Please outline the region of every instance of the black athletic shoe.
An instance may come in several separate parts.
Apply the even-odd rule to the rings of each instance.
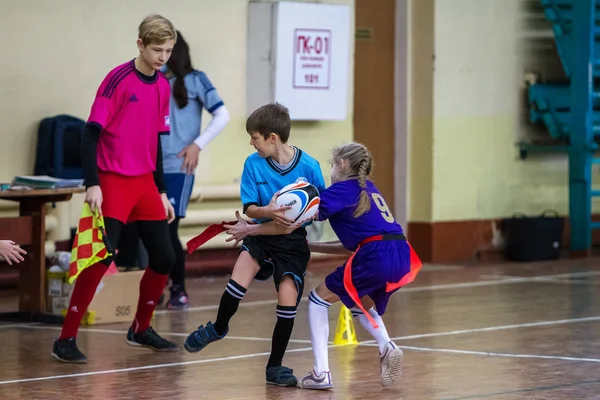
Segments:
[[[62,362],[69,363],[79,363],[77,364],[87,363],[87,359],[85,355],[79,350],[77,346],[75,337],[61,340],[55,340],[52,351],[51,356],[57,360]]]
[[[266,378],[267,384],[275,385],[283,387],[290,387],[297,386],[297,378],[293,374],[293,370],[287,367],[283,366],[275,366],[266,369]]]
[[[146,347],[159,352],[170,352],[179,351],[179,348],[176,344],[165,339],[156,333],[152,327],[147,328],[145,331],[136,334],[130,326],[127,335],[127,343],[133,346],[142,347]]]

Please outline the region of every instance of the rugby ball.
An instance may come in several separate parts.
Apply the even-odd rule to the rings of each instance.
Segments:
[[[291,184],[284,187],[280,190],[276,201],[278,206],[289,206],[293,207],[284,212],[285,217],[295,222],[311,218],[317,213],[320,202],[319,191],[315,186],[307,182],[304,181]]]

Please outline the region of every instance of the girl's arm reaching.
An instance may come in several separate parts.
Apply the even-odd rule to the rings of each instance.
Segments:
[[[285,227],[280,225],[274,221],[269,221],[264,223],[256,224],[251,221],[246,221],[236,209],[235,214],[238,222],[232,225],[228,224],[223,225],[228,235],[231,235],[226,240],[226,242],[235,241],[234,248],[241,241],[248,236],[267,235],[286,235],[301,227],[307,220],[297,222]]]

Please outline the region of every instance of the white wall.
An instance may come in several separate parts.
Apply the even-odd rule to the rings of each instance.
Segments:
[[[547,208],[554,208],[566,213],[568,206],[568,188],[566,156],[535,156],[525,161],[519,160],[516,142],[521,138],[530,136],[536,131],[527,120],[528,109],[524,79],[525,72],[536,71],[546,78],[560,78],[562,73],[547,23],[538,7],[529,7],[533,2],[518,0],[435,0],[434,119],[433,151],[433,204],[432,221],[507,217],[515,212],[538,213]]]
[[[137,56],[137,27],[145,16],[152,13],[159,13],[170,19],[185,37],[191,48],[194,66],[206,72],[223,98],[231,114],[231,120],[225,130],[200,156],[196,185],[230,184],[239,179],[245,157],[253,151],[245,131],[247,0],[179,0],[172,2],[153,0],[102,1],[84,0],[3,0],[0,15],[0,35],[4,40],[3,53],[4,65],[0,80],[0,118],[2,125],[0,132],[0,181],[8,182],[16,175],[33,173],[37,129],[40,120],[45,117],[64,113],[86,119],[97,88],[110,69]],[[349,115],[345,121],[294,124],[290,142],[302,148],[320,161],[326,175],[329,169],[327,163],[331,148],[352,139],[353,60],[351,59],[348,98]],[[60,205],[61,212],[60,232],[53,237],[57,240],[68,238],[69,223],[72,227],[79,217],[82,198],[78,196],[72,205]],[[327,0],[328,3],[353,5],[354,0]],[[354,48],[353,33],[350,47]],[[205,113],[204,124],[210,117]],[[4,210],[7,204],[0,202]]]
[[[172,3],[154,0],[101,1],[83,0],[42,1],[36,0],[7,0],[2,3],[0,18],[0,35],[5,39],[3,72],[0,76],[0,119],[4,122],[0,137],[5,145],[0,147],[0,180],[7,181],[17,174],[31,173],[33,168],[36,129],[41,118],[60,113],[67,113],[86,119],[96,90],[102,79],[111,68],[136,56],[137,27],[143,18],[150,13],[159,13],[170,19],[190,43],[194,65],[207,73],[224,99],[233,118],[225,131],[200,157],[198,183],[232,183],[240,174],[244,157],[252,151],[244,127],[245,115],[247,0],[179,0]],[[295,125],[291,140],[325,163],[330,148],[352,137],[351,112],[346,121]],[[353,0],[331,0],[330,3],[353,5]],[[351,111],[352,89],[348,95],[348,103]],[[353,79],[351,73],[349,83],[351,88]]]

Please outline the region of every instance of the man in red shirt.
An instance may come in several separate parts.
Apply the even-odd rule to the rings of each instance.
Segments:
[[[178,346],[158,335],[150,325],[150,320],[161,295],[175,258],[169,235],[168,223],[174,219],[174,210],[167,198],[163,172],[160,135],[169,134],[169,116],[170,84],[159,70],[170,57],[177,35],[172,23],[158,14],[146,18],[139,26],[138,57],[114,68],[105,78],[98,89],[82,139],[82,156],[86,190],[86,201],[93,210],[98,210],[104,215],[106,232],[110,243],[116,246],[124,224],[135,221],[143,242],[149,253],[149,266],[142,277],[139,288],[140,292],[136,315],[127,335],[129,345],[146,347],[156,351],[178,351]],[[54,343],[52,356],[61,362],[86,363],[88,358],[76,346],[76,335],[82,318],[94,296],[96,289],[113,258],[109,258],[81,272],[76,281],[61,334]]]

